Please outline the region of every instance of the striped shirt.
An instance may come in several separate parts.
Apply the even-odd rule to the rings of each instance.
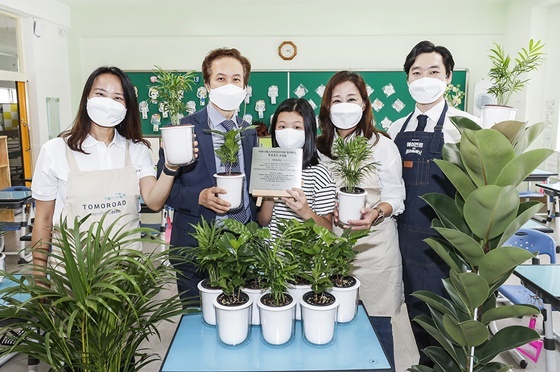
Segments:
[[[308,205],[313,212],[320,216],[324,216],[333,212],[335,203],[336,189],[332,174],[324,164],[321,163],[315,166],[310,166],[302,171],[302,189],[306,197]],[[280,219],[295,219],[301,222],[305,221],[293,211],[281,200],[277,199],[274,204],[271,220],[269,226],[273,238],[276,237],[278,230],[277,224]]]

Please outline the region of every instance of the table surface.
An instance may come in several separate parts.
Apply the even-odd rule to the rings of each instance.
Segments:
[[[521,279],[526,287],[532,291],[540,295],[543,299],[551,304],[555,307],[560,308],[560,265],[550,264],[544,265],[520,265],[515,269],[514,274]]]
[[[252,326],[249,343],[236,347],[227,347],[218,343],[216,327],[203,324],[200,313],[184,315],[179,324],[160,371],[168,372],[185,371],[328,371],[336,370],[359,371],[392,371],[376,335],[370,323],[364,308],[360,305],[355,319],[349,323],[337,325],[334,342],[328,345],[318,346],[312,345],[303,340],[301,325],[301,321],[297,321],[293,340],[289,345],[270,346],[261,339],[260,326]]]
[[[9,287],[13,287],[17,285],[17,283],[13,281],[8,278],[4,278],[2,282],[0,284],[0,289],[8,288]],[[29,296],[27,293],[26,295],[18,294],[16,299],[20,301],[22,301],[25,299],[29,298]],[[5,304],[4,299],[0,298],[0,306],[6,305]],[[16,277],[21,277],[21,275],[16,275]]]
[[[534,182],[540,182],[545,181],[550,177],[555,176],[558,174],[552,172],[546,171],[539,169],[535,169],[530,175],[525,178],[525,181]]]
[[[30,198],[32,194],[31,191],[0,191],[0,202],[21,202],[26,200]]]
[[[557,196],[560,192],[560,183],[547,184],[543,184],[537,183],[536,186],[555,193]]]

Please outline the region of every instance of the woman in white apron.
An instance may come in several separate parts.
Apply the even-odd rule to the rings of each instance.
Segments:
[[[32,236],[32,247],[41,249],[33,252],[33,265],[46,267],[53,227],[59,224],[62,216],[71,225],[75,216],[92,215],[87,220],[88,226],[82,225],[85,230],[107,212],[104,222],[107,226],[118,219],[119,226],[127,225],[127,229],[139,226],[140,194],[148,207],[153,210],[161,210],[170,192],[174,178],[179,172],[179,167],[167,164],[158,180],[150,153],[149,143],[142,138],[139,110],[134,87],[127,75],[117,67],[100,67],[90,75],[85,85],[76,117],[71,128],[42,146],[35,168],[32,185],[32,193],[36,203],[35,221]],[[35,269],[34,275],[42,277],[45,273]]]
[[[405,189],[402,174],[401,158],[397,148],[391,140],[376,130],[373,124],[372,108],[363,78],[358,74],[346,71],[342,71],[335,74],[328,83],[323,94],[319,117],[322,134],[317,141],[317,146],[323,160],[328,164],[332,156],[332,145],[336,137],[350,138],[360,135],[368,138],[368,142],[373,148],[373,161],[379,164],[374,172],[369,175],[357,186],[367,191],[367,205],[362,211],[362,220],[350,221],[348,226],[339,226],[336,208],[333,230],[340,234],[343,228],[362,229],[371,229],[372,233],[359,240],[355,248],[358,252],[352,273],[361,281],[359,295],[372,322],[376,329],[389,360],[394,365],[393,339],[391,317],[397,315],[404,301],[404,295],[402,283],[402,268],[396,223],[392,216],[399,214],[404,210]],[[335,179],[336,186],[341,187],[341,180]]]

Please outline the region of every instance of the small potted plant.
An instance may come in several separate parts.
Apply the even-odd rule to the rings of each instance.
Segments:
[[[218,187],[228,190],[227,194],[217,194],[222,199],[228,201],[231,205],[230,209],[236,209],[240,207],[242,202],[243,183],[245,175],[243,173],[234,171],[234,164],[239,161],[238,153],[241,147],[240,142],[243,136],[242,133],[248,130],[256,128],[254,126],[247,126],[247,127],[235,129],[223,132],[216,130],[211,130],[211,133],[221,136],[222,140],[220,145],[215,151],[216,155],[220,160],[222,164],[225,168],[225,172],[217,173],[214,175]]]
[[[287,292],[288,283],[293,281],[298,267],[296,259],[289,246],[292,228],[287,228],[282,235],[257,251],[255,257],[262,279],[268,290],[260,298],[257,303],[260,314],[262,335],[265,342],[275,345],[281,345],[291,341],[294,332],[295,322],[295,311],[296,301]]]
[[[490,53],[489,57],[492,63],[488,75],[493,86],[488,89],[488,93],[496,98],[498,105],[485,105],[482,109],[482,119],[483,127],[488,128],[499,122],[515,119],[516,109],[507,105],[513,93],[522,91],[530,78],[522,79],[520,75],[536,70],[542,63],[544,59],[543,44],[540,40],[535,41],[531,39],[527,48],[521,48],[514,60],[504,50],[502,46],[494,41],[494,47],[490,49]],[[513,67],[509,67],[513,61]]]
[[[331,161],[333,173],[336,179],[341,180],[342,186],[338,189],[339,217],[339,221],[343,224],[347,224],[349,220],[357,220],[361,219],[361,210],[365,205],[367,193],[364,189],[358,187],[367,175],[375,170],[377,166],[376,162],[372,161],[373,150],[367,139],[362,136],[354,136],[350,138],[344,138],[340,137],[336,138],[333,147],[333,158]]]
[[[156,79],[151,88],[157,90],[157,95],[156,102],[162,105],[165,110],[169,112],[171,122],[169,126],[161,127],[166,159],[169,163],[179,165],[186,165],[194,162],[193,141],[193,136],[194,128],[191,124],[180,125],[180,120],[183,116],[183,112],[185,105],[183,102],[184,93],[192,89],[196,73],[192,70],[182,74],[175,71],[166,71],[156,65],[154,71]]]
[[[333,286],[331,291],[339,301],[338,315],[337,320],[340,323],[346,323],[352,321],[357,311],[358,303],[358,293],[361,282],[356,277],[351,275],[352,264],[356,257],[355,244],[361,238],[366,236],[371,232],[368,230],[363,230],[353,231],[350,229],[345,229],[340,237],[335,234],[325,234],[323,238],[329,240],[325,242],[329,247],[328,263],[332,268],[333,274],[330,278],[332,282]]]
[[[250,332],[252,304],[251,298],[240,289],[246,283],[246,274],[254,259],[252,245],[247,242],[251,239],[245,234],[237,234],[236,231],[242,230],[243,223],[233,219],[224,220],[225,231],[220,237],[217,246],[217,263],[218,283],[223,293],[217,296],[213,303],[216,310],[216,325],[218,329],[219,341],[227,345],[234,346],[242,344],[248,339]]]

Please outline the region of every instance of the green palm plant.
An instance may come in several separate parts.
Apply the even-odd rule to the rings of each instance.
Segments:
[[[196,71],[189,71],[182,74],[175,71],[165,71],[159,66],[155,65],[154,72],[157,78],[154,86],[158,93],[157,101],[164,104],[169,111],[172,126],[173,125],[179,125],[180,121],[180,115],[183,111],[184,107],[183,100],[184,93],[191,90],[196,75]]]
[[[493,85],[487,92],[496,98],[499,105],[507,105],[513,93],[521,91],[530,79],[521,80],[520,75],[536,70],[541,65],[544,59],[542,49],[545,45],[539,40],[535,41],[531,39],[527,48],[522,48],[518,53],[513,68],[509,69],[512,60],[508,53],[507,55],[502,46],[494,42],[494,48],[490,49],[491,54],[489,56],[492,63],[492,67],[489,71],[488,75]]]
[[[7,273],[7,277],[16,282],[16,286],[0,290],[0,295],[8,305],[0,307],[0,318],[10,320],[9,328],[18,328],[22,330],[21,336],[15,337],[13,345],[0,347],[1,356],[13,352],[20,352],[36,358],[52,366],[53,371],[136,371],[158,359],[157,355],[140,348],[141,343],[153,335],[159,337],[158,324],[184,313],[183,306],[178,295],[167,296],[162,299],[157,297],[166,286],[175,282],[175,269],[162,263],[167,256],[167,252],[144,254],[127,246],[150,238],[139,238],[139,234],[144,233],[155,235],[157,231],[144,228],[117,228],[114,223],[104,227],[104,217],[84,231],[79,231],[89,216],[82,219],[76,218],[71,228],[64,219],[54,235],[52,245],[60,249],[60,254],[52,253],[53,257],[64,265],[65,272],[50,266],[34,269],[43,272],[48,278],[48,286],[44,286],[44,280],[36,280],[30,276],[17,276],[13,273]]]
[[[359,230],[353,231],[350,229],[345,229],[340,237],[335,234],[331,234],[329,240],[329,254],[327,257],[329,264],[333,269],[333,274],[331,278],[333,285],[340,288],[345,287],[345,283],[351,274],[352,264],[355,260],[357,252],[353,249],[358,240],[370,234],[370,230]]]
[[[357,187],[368,173],[374,172],[378,164],[370,160],[373,154],[372,146],[368,142],[367,138],[360,136],[355,136],[350,138],[337,137],[334,142],[333,150],[332,170],[335,178],[342,180],[343,187],[342,190],[349,193],[354,193]]]
[[[233,166],[238,160],[238,153],[240,149],[240,142],[242,137],[242,133],[250,129],[256,128],[256,126],[252,125],[242,128],[234,129],[224,132],[216,130],[210,130],[210,132],[222,137],[222,141],[219,147],[215,151],[216,156],[220,159],[221,163],[225,166],[226,174],[232,174],[233,170]]]
[[[436,213],[437,217],[432,223],[433,228],[440,234],[442,238],[429,238],[425,241],[450,267],[450,276],[442,281],[450,298],[445,298],[427,291],[418,291],[413,294],[428,305],[432,316],[419,316],[413,319],[442,345],[428,347],[422,351],[435,362],[435,367],[413,366],[409,371],[508,371],[509,366],[492,361],[497,354],[540,338],[534,330],[521,326],[507,326],[491,336],[488,326],[492,321],[540,313],[537,307],[525,305],[496,306],[496,291],[510,276],[517,265],[533,257],[531,253],[519,248],[502,246],[508,239],[543,206],[537,202],[521,202],[516,188],[527,176],[554,151],[546,149],[526,150],[542,130],[545,124],[541,123],[530,126],[522,122],[511,121],[498,123],[490,129],[482,129],[475,123],[466,118],[452,117],[452,121],[462,133],[461,140],[459,144],[445,144],[443,152],[443,160],[434,160],[457,190],[455,199],[439,193],[426,194],[422,197]]]

